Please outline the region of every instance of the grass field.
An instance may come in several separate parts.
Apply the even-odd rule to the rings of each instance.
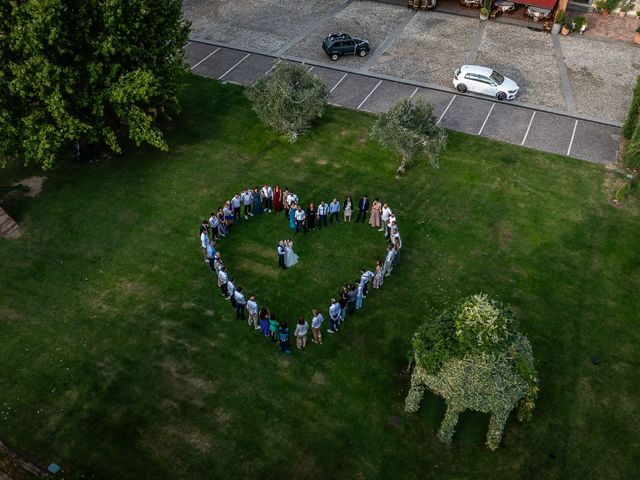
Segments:
[[[45,465],[52,461],[101,479],[216,478],[633,478],[640,468],[639,395],[637,362],[640,261],[637,205],[618,209],[608,204],[610,176],[599,166],[452,132],[437,171],[422,163],[396,181],[394,158],[366,138],[374,119],[366,114],[331,108],[315,130],[294,145],[262,127],[236,87],[189,76],[183,102],[184,110],[168,133],[170,153],[138,149],[123,158],[95,164],[64,166],[52,173],[39,197],[10,200],[3,206],[22,223],[28,235],[17,241],[0,240],[0,437]],[[367,194],[389,202],[397,212],[405,246],[400,266],[338,334],[287,357],[236,319],[233,311],[219,294],[210,270],[202,261],[197,236],[198,222],[237,189],[264,181],[289,186],[306,201]],[[501,449],[492,453],[483,444],[489,417],[471,411],[463,415],[451,447],[441,444],[434,435],[444,412],[444,402],[430,396],[416,415],[402,412],[408,383],[406,355],[413,331],[451,302],[480,290],[510,303],[534,349],[542,388],[532,423],[509,421]],[[363,265],[371,268],[384,250],[384,240],[367,225],[342,225],[295,239],[301,263],[286,272],[278,271],[274,241],[290,233],[284,218],[272,214],[240,224],[219,246],[236,281],[290,323],[316,305],[324,309],[341,282],[354,280]],[[29,175],[15,168],[2,173],[1,184]],[[591,363],[592,354],[603,358],[599,367]]]

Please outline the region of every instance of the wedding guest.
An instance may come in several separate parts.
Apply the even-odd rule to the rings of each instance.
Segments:
[[[379,230],[380,231],[385,231],[388,222],[389,216],[390,216],[392,212],[387,203],[384,203],[382,207],[381,214],[381,226]]]
[[[260,330],[261,328],[258,318],[258,304],[256,300],[255,296],[251,296],[247,302],[248,320],[248,326],[254,325],[254,330]]]
[[[313,337],[312,342],[318,344],[322,344],[321,326],[324,320],[323,316],[317,309],[313,309],[312,312],[313,316],[312,319],[311,328]]]
[[[242,202],[244,206],[244,219],[248,219],[249,216],[253,216],[252,210],[253,198],[253,192],[249,189],[245,188],[241,195]]]
[[[317,214],[315,206],[313,203],[310,203],[307,210],[306,215],[306,217],[307,229],[312,231],[316,229],[315,228],[316,214]]]
[[[289,188],[285,186],[283,193],[283,209],[285,217],[289,218],[289,205],[288,200],[290,193],[288,189]]]
[[[224,206],[223,209],[224,216],[227,227],[231,225],[232,224],[234,220],[234,216],[233,209],[231,206],[231,202],[227,201]]]
[[[376,269],[373,280],[373,286],[375,289],[379,289],[383,284],[384,280],[383,267],[381,262],[377,260],[376,265]]]
[[[208,247],[210,243],[210,242],[207,229],[202,229],[202,224],[201,226],[200,241],[203,254],[204,261],[207,263],[209,262],[207,252]]]
[[[215,255],[214,265],[216,277],[219,273],[221,268],[223,267],[223,263],[221,257],[220,252],[216,252]]]
[[[228,277],[225,266],[222,266],[219,271],[218,276],[218,285],[221,290],[222,295],[226,298],[228,297],[228,288],[227,290]]]
[[[301,229],[306,236],[307,231],[306,222],[305,223],[306,216],[305,212],[300,205],[298,205],[294,215],[295,217],[295,232],[298,233]]]
[[[230,301],[232,308],[236,309],[235,291],[236,293],[235,282],[233,278],[229,277],[227,283],[227,297]]]
[[[242,292],[242,287],[237,287],[234,293],[234,297],[235,302],[237,319],[245,320],[245,310],[247,302],[246,298]]]
[[[219,221],[217,216],[215,212],[211,212],[211,214],[209,220],[209,224],[211,228],[211,237],[214,241],[217,239],[218,235],[218,223]]]
[[[291,353],[289,341],[289,331],[286,322],[282,321],[278,326],[278,333],[279,343],[278,350],[282,351],[285,353],[289,354]]]
[[[269,211],[268,204],[269,206],[269,199],[267,186],[265,183],[260,190],[261,203],[263,208],[264,213]]]
[[[282,240],[280,241],[279,241],[277,250],[278,254],[278,259],[279,265],[282,269],[286,269],[285,262],[285,254],[286,252],[285,247]]]
[[[361,218],[364,223],[366,220],[366,216],[369,209],[369,201],[367,195],[364,195],[359,201],[358,206],[359,210],[356,222],[360,222]]]
[[[303,318],[305,317],[300,316],[294,332],[294,336],[296,337],[296,344],[298,349],[304,349],[306,346],[306,342],[308,331],[308,326],[309,328],[308,322]]]
[[[262,333],[265,337],[271,337],[270,330],[270,315],[268,310],[266,307],[262,307],[259,314],[260,322],[260,329]]]
[[[343,204],[343,208],[344,220],[346,222],[351,222],[352,213],[353,207],[353,201],[351,196],[347,196]]]
[[[268,211],[269,213],[272,211],[273,207],[274,197],[274,193],[272,187],[269,185],[267,185],[267,192],[266,190],[267,196]]]
[[[362,284],[359,284],[356,289],[357,293],[356,300],[355,309],[359,311],[362,307],[364,295],[363,297],[363,288]]]
[[[327,226],[327,220],[328,210],[329,206],[327,205],[325,201],[321,201],[318,207],[318,228],[321,229],[323,225],[323,223],[326,228]]]
[[[270,313],[269,322],[269,330],[271,339],[273,343],[277,342],[278,340],[278,326],[279,324],[273,312]]]
[[[334,217],[335,217],[337,223],[339,223],[339,219],[340,205],[336,198],[333,198],[333,200],[329,205],[330,222],[332,225],[333,221]]]
[[[391,234],[391,229],[396,226],[396,217],[395,215],[392,211],[387,221],[385,237],[389,238]]]
[[[371,213],[369,223],[372,227],[376,228],[380,228],[382,224],[381,222],[382,206],[381,202],[376,197],[373,203],[372,202]]]
[[[278,212],[282,211],[283,205],[283,193],[279,185],[280,184],[276,184],[273,193],[273,203],[274,209],[277,213]]]
[[[351,316],[355,313],[355,309],[358,295],[357,286],[354,284],[350,284],[347,293],[348,302],[347,305],[347,314]]]
[[[255,215],[263,213],[260,194],[258,190],[258,188],[254,188],[253,193],[253,207],[252,211],[253,215]]]
[[[373,278],[375,274],[372,271],[368,270],[361,269],[361,276],[360,281],[359,283],[362,288],[362,294],[364,298],[366,298],[368,290],[368,284]]]
[[[395,254],[393,262],[393,266],[395,267],[399,264],[400,252],[402,245],[402,241],[398,229],[393,226],[390,239],[393,245],[395,250]]]
[[[231,201],[231,205],[233,213],[233,219],[236,223],[241,217],[241,202],[240,195],[236,193],[232,198]]]
[[[394,246],[391,244],[389,244],[388,249],[387,255],[385,261],[383,272],[386,277],[390,276],[391,273],[393,269],[393,263],[396,252]]]
[[[338,332],[338,326],[340,322],[340,305],[336,302],[335,298],[332,297],[329,309],[330,328],[326,331],[332,334]]]
[[[214,246],[214,242],[212,239],[207,247],[207,256],[210,268],[211,268],[212,272],[215,272],[215,266],[216,252]]]
[[[297,206],[296,204],[292,204],[290,205],[289,216],[289,223],[290,227],[292,230],[296,230],[296,220],[295,216],[297,211]]]
[[[348,300],[347,292],[349,291],[348,285],[344,285],[342,290],[339,295],[339,298],[338,302],[340,306],[340,324],[345,321],[347,308]]]
[[[218,236],[221,237],[225,237],[228,233],[228,229],[225,222],[224,213],[223,208],[219,208],[218,211],[217,218],[218,216]]]
[[[200,235],[204,230],[209,236],[209,225],[207,221],[203,219],[200,225]]]

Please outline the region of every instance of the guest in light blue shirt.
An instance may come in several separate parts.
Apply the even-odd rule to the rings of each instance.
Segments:
[[[335,197],[332,202],[329,204],[330,222],[331,223],[333,223],[334,216],[338,224],[339,220],[340,204]]]

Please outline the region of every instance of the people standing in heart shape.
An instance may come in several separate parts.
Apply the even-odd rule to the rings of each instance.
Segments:
[[[277,321],[275,315],[265,307],[259,310],[255,295],[245,295],[241,287],[236,287],[222,260],[219,248],[215,246],[218,239],[227,235],[234,224],[264,212],[283,211],[291,229],[298,233],[302,230],[304,234],[315,229],[316,223],[319,230],[335,219],[337,224],[341,223],[339,217],[342,208],[345,223],[351,222],[354,205],[352,198],[349,194],[342,205],[335,196],[329,205],[323,200],[317,203],[310,202],[305,212],[297,195],[285,187],[283,191],[277,183],[274,188],[264,183],[261,187],[247,188],[236,194],[206,220],[201,221],[199,233],[200,246],[205,261],[215,275],[221,293],[235,309],[237,318],[243,320],[248,311],[247,324],[256,332],[278,344],[278,349],[286,353],[291,353],[288,327],[286,321]],[[387,204],[375,199],[370,206],[368,196],[364,194],[358,201],[358,213],[355,223],[366,222],[369,211],[369,225],[385,233],[388,243],[384,259],[376,261],[375,271],[364,268],[360,270],[360,277],[356,282],[346,284],[336,297],[332,299],[328,309],[330,327],[327,332],[334,334],[342,328],[347,316],[353,315],[362,308],[368,293],[368,286],[371,281],[375,290],[381,288],[386,277],[398,266],[402,244],[395,214]],[[313,309],[311,323],[300,317],[293,332],[298,350],[304,350],[309,327],[313,335],[312,343],[322,344],[321,326],[324,318],[318,309]],[[288,237],[277,244],[278,266],[284,270],[299,262],[299,257],[293,250],[293,241]]]

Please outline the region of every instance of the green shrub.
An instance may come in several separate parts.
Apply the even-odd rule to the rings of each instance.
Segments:
[[[565,15],[564,11],[560,10],[556,13],[554,22],[560,24],[564,23]]]
[[[301,134],[309,130],[314,119],[321,117],[326,106],[327,93],[323,82],[316,76],[310,73],[305,65],[282,62],[275,67],[270,75],[263,75],[245,90],[245,96],[252,102],[254,110],[262,121],[275,130],[288,135],[291,142],[295,142]]]
[[[640,168],[640,115],[636,114],[638,115],[633,133],[631,140],[627,147],[626,151],[624,154],[624,163],[626,167],[633,168]]]
[[[625,201],[629,194],[631,190],[631,182],[627,182],[624,184],[616,190],[615,196],[615,200],[619,203],[623,203]]]
[[[624,124],[622,131],[623,135],[626,139],[631,139],[632,136],[640,119],[640,75],[637,79],[636,85],[633,91],[632,98],[627,117]]]

